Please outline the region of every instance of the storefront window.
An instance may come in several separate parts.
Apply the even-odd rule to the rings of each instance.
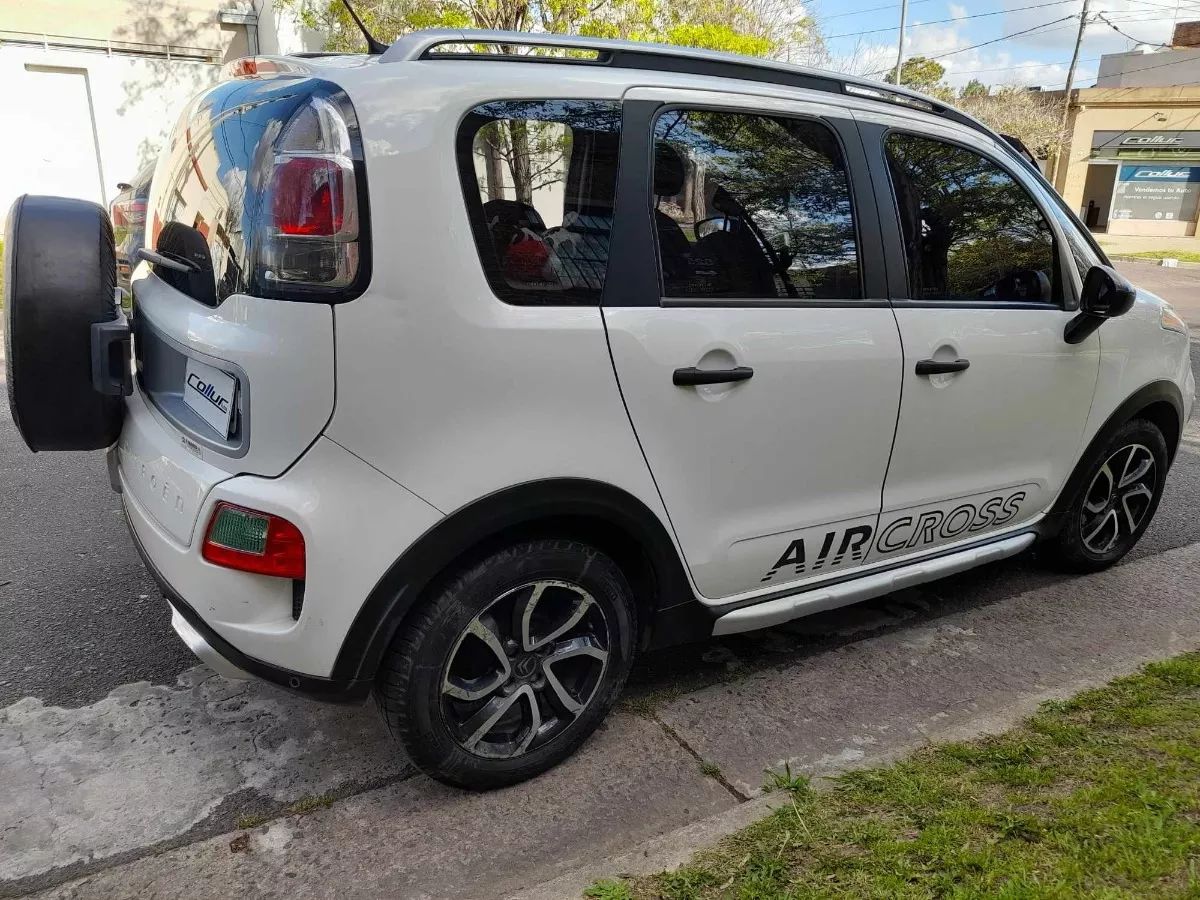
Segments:
[[[1200,190],[1200,165],[1183,165],[1167,163],[1154,163],[1136,164],[1122,163],[1119,168],[1111,216],[1113,220],[1191,221],[1195,218]]]

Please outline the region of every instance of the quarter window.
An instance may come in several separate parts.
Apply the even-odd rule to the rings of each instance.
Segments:
[[[942,301],[1057,302],[1060,294],[1054,235],[1046,219],[1030,194],[1003,169],[975,152],[946,142],[902,134],[891,134],[886,140],[887,155],[903,236],[912,299]]]
[[[547,305],[598,305],[607,267],[620,137],[620,105],[614,102],[563,100],[493,102],[476,108],[466,117],[459,131],[458,160],[470,218],[487,279],[498,296],[509,303]]]
[[[664,296],[704,298],[792,298],[798,301],[861,298],[855,226],[846,168],[837,138],[828,127],[815,121],[739,113],[672,109],[656,121],[653,191],[654,213]]]

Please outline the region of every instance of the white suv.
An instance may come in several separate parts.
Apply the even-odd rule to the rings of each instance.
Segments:
[[[210,666],[332,700],[375,696],[392,733],[431,776],[474,789],[514,783],[570,755],[613,706],[636,653],[676,642],[757,629],[1016,554],[1043,540],[1047,557],[1080,571],[1111,565],[1135,544],[1153,516],[1195,394],[1185,325],[1166,303],[1128,287],[1072,213],[1013,144],[956,110],[898,88],[798,67],[678,48],[531,34],[428,32],[405,36],[381,55],[244,59],[184,112],[156,169],[129,323],[113,304],[112,238],[103,209],[79,201],[23,196],[10,212],[5,266],[8,384],[14,419],[33,450],[109,448],[110,471],[138,546],[169,600],[175,629]]]

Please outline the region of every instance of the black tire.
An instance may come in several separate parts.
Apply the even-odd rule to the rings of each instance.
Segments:
[[[1115,564],[1134,547],[1153,518],[1163,493],[1169,463],[1166,441],[1158,427],[1145,419],[1133,419],[1121,427],[1108,442],[1092,451],[1079,465],[1084,474],[1076,493],[1070,498],[1062,528],[1056,537],[1045,545],[1038,555],[1057,567],[1076,572],[1099,571]],[[1122,481],[1135,475],[1148,458],[1153,470],[1121,487]]]
[[[7,218],[4,251],[4,330],[7,391],[11,414],[20,434],[31,450],[94,450],[112,445],[119,435],[123,411],[122,397],[97,393],[92,382],[91,325],[118,318],[114,294],[117,279],[112,228],[106,210],[94,203],[73,199],[25,195],[14,201]]]
[[[376,681],[375,699],[390,731],[419,769],[441,782],[471,790],[486,790],[518,783],[548,770],[572,754],[599,725],[620,694],[632,662],[636,630],[635,608],[629,584],[613,561],[592,547],[569,540],[538,540],[514,545],[458,570],[411,614],[385,655]],[[476,725],[507,703],[505,714],[467,750],[472,715]],[[484,624],[506,647],[507,659],[489,649],[493,644],[476,636]],[[551,641],[556,622],[565,622],[579,613],[578,624]],[[475,699],[458,698],[466,686],[488,692]],[[544,637],[546,646],[529,653],[516,640],[527,637],[531,648]],[[583,701],[579,711],[570,715],[563,704]],[[506,758],[487,757],[508,748],[519,750]],[[602,663],[592,651],[598,647],[608,655]],[[536,593],[535,583],[554,583]],[[568,692],[565,699],[547,681]],[[536,665],[533,675],[521,670]],[[540,712],[533,718],[534,700]]]

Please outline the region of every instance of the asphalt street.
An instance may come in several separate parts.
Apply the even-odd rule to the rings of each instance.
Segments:
[[[198,665],[169,627],[167,610],[128,539],[116,495],[110,493],[102,454],[30,454],[4,410],[0,415],[0,733],[0,772],[14,787],[18,808],[8,829],[0,813],[0,896],[21,894],[116,863],[219,835],[246,809],[276,817],[300,797],[320,794],[343,798],[364,792],[362,802],[455,809],[468,802],[411,775],[369,709],[334,710],[259,685],[225,682]],[[700,697],[779,672],[833,666],[849,650],[891,640],[910,643],[923,635],[958,634],[969,621],[990,654],[1003,655],[1003,630],[978,627],[991,615],[1016,615],[1015,597],[1070,595],[1072,587],[1027,556],[856,606],[773,628],[648,655],[636,666],[618,733],[646,759],[670,759],[673,769],[641,773],[654,788],[642,786],[636,766],[626,776],[631,794],[655,791],[655,814],[642,825],[660,830],[718,811],[751,791],[758,760],[723,759],[719,740],[709,753],[703,726],[687,715],[687,697]],[[1159,555],[1200,541],[1200,433],[1194,425],[1185,437],[1154,524],[1125,563],[1131,575],[1116,581],[1122,594],[1155,593],[1167,574]],[[1162,269],[1152,264],[1121,264],[1133,281],[1169,299],[1200,332],[1200,269]],[[633,714],[641,705],[675,702],[671,741]],[[735,783],[694,785],[692,755],[720,761]],[[1097,605],[1066,611],[1064,615],[1095,616]],[[1193,343],[1192,366],[1200,374],[1200,343]],[[589,773],[594,753],[570,771]],[[462,808],[473,817],[492,800]],[[136,808],[122,805],[132,789]],[[548,794],[556,782],[538,779]],[[131,772],[145,780],[133,790]]]

